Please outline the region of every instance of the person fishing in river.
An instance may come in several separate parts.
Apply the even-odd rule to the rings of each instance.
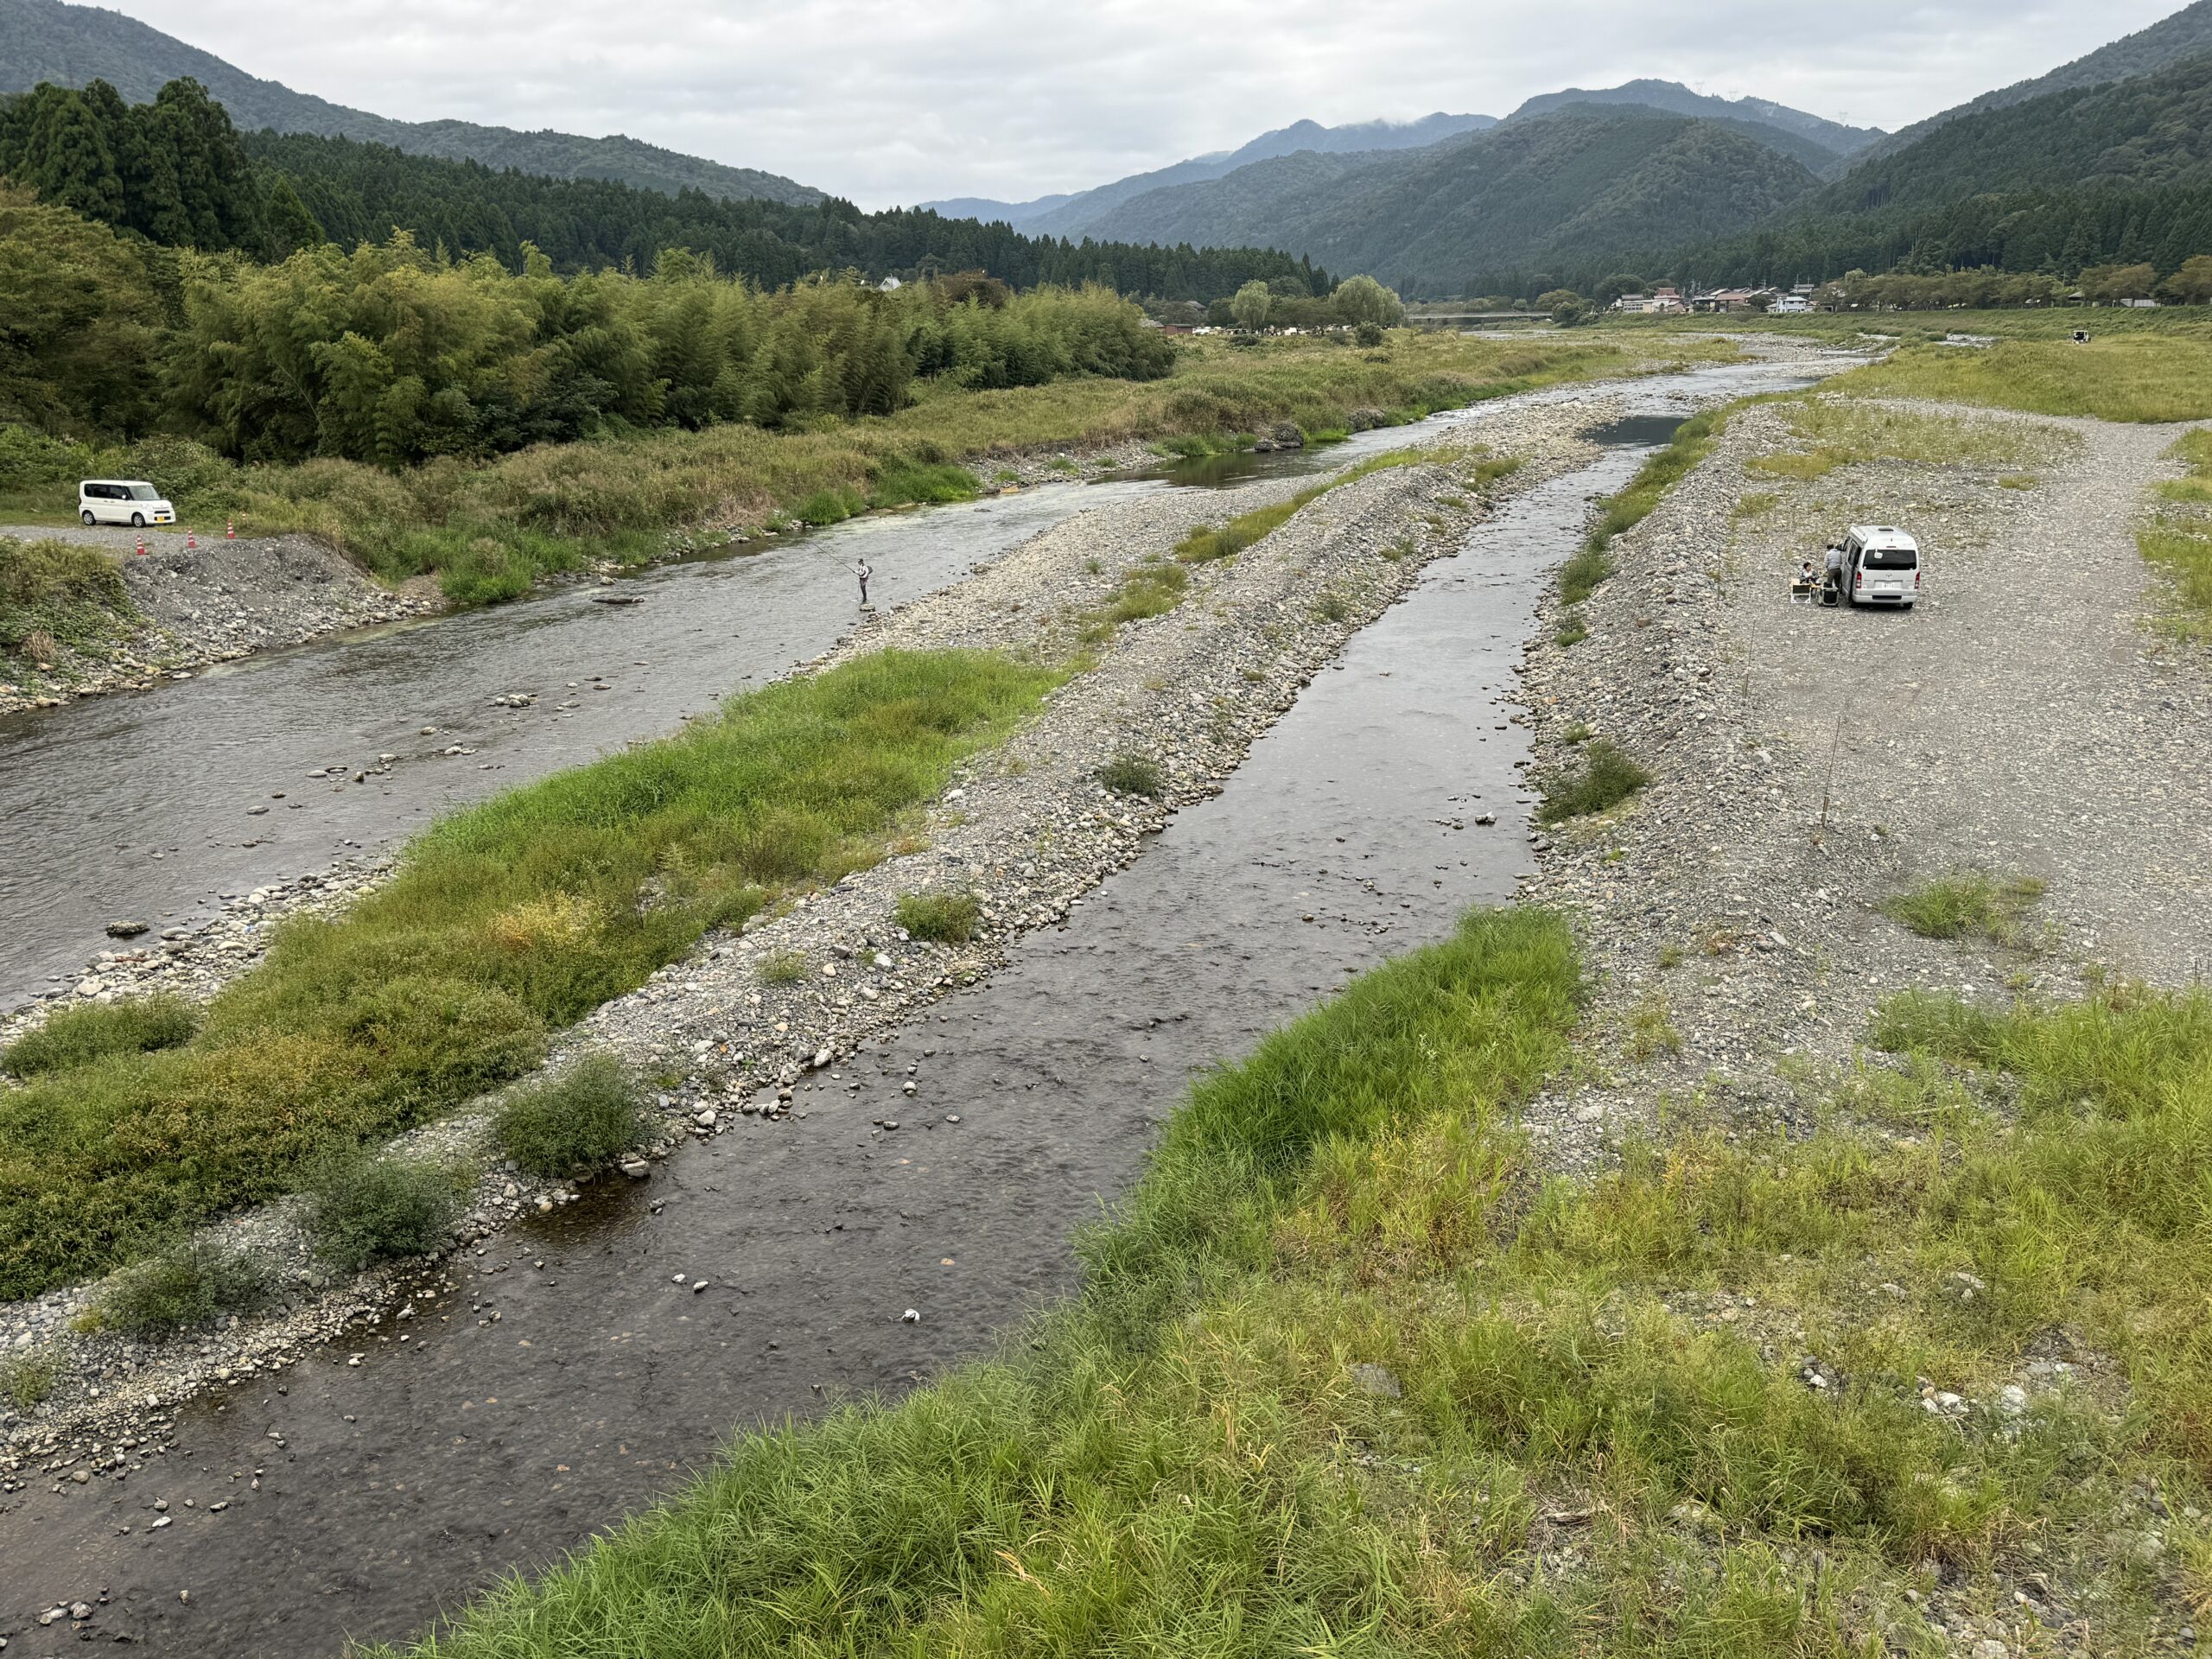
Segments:
[[[855,562],[853,568],[859,582],[860,601],[863,607],[868,605],[868,588],[870,581],[874,574],[873,569],[864,557]]]

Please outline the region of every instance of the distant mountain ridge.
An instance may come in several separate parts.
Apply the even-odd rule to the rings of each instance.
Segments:
[[[1079,237],[1122,203],[1147,192],[1215,179],[1252,163],[1302,151],[1331,154],[1420,148],[1497,124],[1496,118],[1476,114],[1452,115],[1439,111],[1405,124],[1382,120],[1328,127],[1306,118],[1263,134],[1233,150],[1207,154],[1080,192],[1045,196],[1019,204],[977,198],[960,198],[918,204],[943,213],[1003,221],[1027,233]]]
[[[1327,156],[1307,150],[1240,168],[1221,177],[1135,196],[1091,227],[1101,238],[1220,246],[1249,235],[1343,271],[1365,271],[1414,291],[1460,291],[1478,275],[1535,270],[1607,250],[1666,247],[1695,236],[1725,236],[1752,224],[1817,188],[1816,175],[1751,124],[1695,118],[1640,105],[1571,103],[1421,149]]]
[[[2190,4],[2153,24],[2077,58],[2041,76],[1996,89],[1889,134],[1867,150],[1866,160],[1898,151],[1960,117],[2008,107],[2055,92],[2087,87],[2152,73],[2198,54],[2212,52],[2212,0],[2196,0]]]
[[[1528,99],[1508,120],[1544,113],[1573,103],[1638,105],[1672,113],[1763,125],[1802,138],[1838,157],[1849,156],[1885,137],[1881,129],[1852,127],[1770,100],[1748,97],[1731,100],[1699,93],[1678,82],[1639,78],[1613,88],[1596,90],[1572,88]]]
[[[550,130],[529,132],[455,120],[407,123],[353,109],[245,73],[223,60],[113,10],[50,0],[0,0],[0,94],[28,91],[42,80],[73,88],[104,78],[130,102],[146,103],[169,80],[188,77],[200,82],[241,129],[343,137],[391,145],[403,151],[510,168],[551,177],[610,179],[671,194],[688,188],[727,199],[760,198],[797,206],[823,200],[823,193],[779,175],[687,156],[620,135],[594,138]]]

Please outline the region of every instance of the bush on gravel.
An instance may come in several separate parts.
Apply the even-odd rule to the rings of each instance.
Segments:
[[[54,645],[89,650],[124,639],[144,620],[131,603],[115,560],[99,548],[54,539],[27,542],[0,536],[0,653],[25,661],[53,661]]]
[[[424,1255],[443,1246],[461,1211],[461,1193],[455,1172],[434,1162],[392,1155],[338,1153],[323,1155],[308,1168],[303,1184],[308,1200],[308,1222],[317,1255],[342,1271],[355,1272],[378,1260]]]
[[[953,944],[968,942],[975,937],[980,920],[980,903],[975,893],[963,891],[950,893],[911,893],[899,895],[894,907],[894,920],[913,939]]]
[[[1545,781],[1545,799],[1537,815],[1541,823],[1554,823],[1606,810],[1648,785],[1651,775],[1608,739],[1593,738],[1580,746],[1581,765],[1579,770],[1558,774]]]
[[[549,1178],[566,1175],[575,1168],[601,1165],[641,1144],[647,1134],[640,1089],[632,1071],[613,1053],[596,1052],[583,1058],[561,1075],[516,1090],[500,1108],[493,1125],[499,1147],[525,1173]]]
[[[274,1275],[264,1257],[202,1239],[173,1248],[121,1271],[95,1304],[102,1325],[130,1334],[164,1334],[203,1325],[222,1313],[250,1312],[266,1304],[273,1293]]]
[[[1158,799],[1166,793],[1166,781],[1161,768],[1154,759],[1131,750],[1115,755],[1096,773],[1102,786],[1115,792]]]
[[[0,1056],[0,1065],[22,1077],[79,1066],[110,1055],[137,1053],[173,1047],[189,1039],[198,1026],[195,1007],[174,995],[162,994],[58,1009],[40,1027],[16,1040]]]

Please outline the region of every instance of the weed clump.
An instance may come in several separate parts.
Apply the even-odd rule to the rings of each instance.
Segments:
[[[899,896],[894,907],[894,920],[912,938],[949,944],[966,943],[974,938],[980,922],[980,902],[975,893],[963,892],[927,893],[910,893]]]
[[[324,1156],[308,1173],[308,1222],[317,1255],[342,1271],[358,1271],[377,1260],[426,1255],[444,1243],[461,1207],[454,1173],[430,1162],[391,1155],[373,1157],[358,1154]]]
[[[223,1313],[249,1312],[265,1304],[273,1292],[273,1275],[264,1258],[208,1241],[196,1241],[163,1252],[121,1271],[96,1305],[102,1324],[130,1334],[161,1334],[199,1326]]]
[[[500,1109],[494,1127],[500,1147],[524,1172],[543,1177],[561,1177],[576,1167],[601,1165],[642,1143],[645,1129],[636,1080],[617,1056],[601,1052],[587,1056],[563,1075],[517,1091]]]
[[[199,1019],[194,1006],[177,996],[164,994],[65,1008],[53,1014],[42,1026],[20,1038],[0,1054],[0,1064],[23,1078],[81,1065],[111,1055],[141,1053],[176,1046],[192,1038]]]
[[[778,985],[799,982],[808,978],[809,963],[804,953],[795,950],[785,950],[773,953],[764,958],[757,969],[758,976],[763,984]]]
[[[1156,799],[1164,795],[1166,785],[1165,776],[1158,763],[1147,756],[1131,751],[1124,751],[1107,761],[1096,774],[1099,782],[1111,791]]]
[[[1883,913],[1924,938],[1942,939],[1977,937],[2014,949],[2025,948],[2031,941],[2023,921],[2028,910],[2045,892],[2047,884],[2033,877],[2018,876],[1999,880],[1981,870],[1960,869],[1885,899],[1878,906]]]
[[[1650,774],[1609,740],[1593,737],[1582,745],[1582,765],[1579,772],[1554,778],[1546,784],[1546,798],[1538,813],[1539,820],[1550,824],[1604,810],[1643,788],[1650,780]]]
[[[27,1415],[50,1395],[59,1367],[49,1355],[22,1355],[0,1362],[0,1395],[18,1415]]]

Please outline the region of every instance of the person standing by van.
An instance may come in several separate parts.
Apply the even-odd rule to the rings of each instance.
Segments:
[[[1831,543],[1825,550],[1823,580],[1832,602],[1840,597],[1842,588],[1844,555],[1842,548],[1838,544]]]

